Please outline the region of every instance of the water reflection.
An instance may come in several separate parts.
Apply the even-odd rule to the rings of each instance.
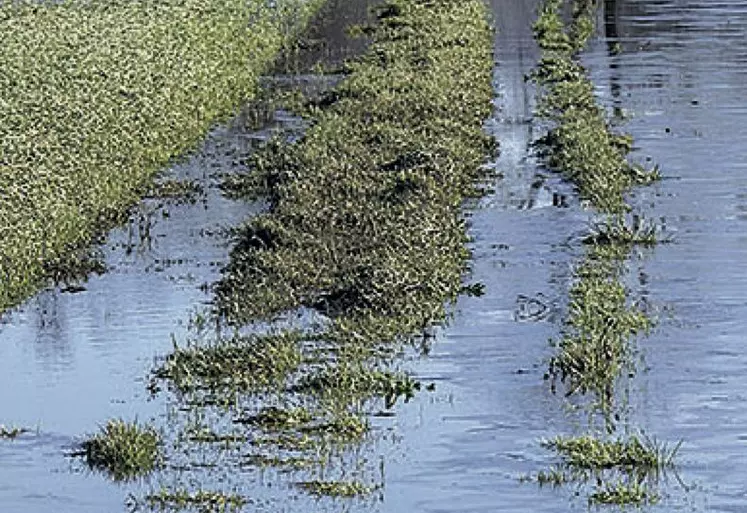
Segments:
[[[66,311],[60,309],[60,297],[56,294],[41,294],[35,301],[36,305],[32,312],[34,329],[36,333],[34,346],[35,360],[39,362],[46,371],[60,370],[69,367],[74,360],[73,349],[67,337],[67,324]]]
[[[745,79],[747,67],[747,4],[734,0],[711,2],[690,0],[666,1],[619,0],[605,2],[606,46],[588,57],[596,81],[607,86],[598,90],[609,103],[626,109],[631,121],[625,126],[632,131],[639,148],[639,160],[651,156],[662,165],[665,180],[652,191],[637,190],[633,199],[652,218],[664,220],[674,235],[674,243],[658,247],[643,264],[648,283],[637,286],[637,292],[649,293],[654,308],[662,312],[659,329],[643,344],[644,357],[651,371],[641,376],[632,399],[640,405],[635,415],[660,436],[671,440],[683,438],[683,474],[703,491],[671,496],[668,507],[687,504],[697,510],[742,511],[747,505],[742,477],[747,471],[742,454],[747,399],[742,392],[746,387],[743,331],[747,330],[747,245],[744,209],[747,178]],[[621,51],[611,54],[606,50],[618,43]]]

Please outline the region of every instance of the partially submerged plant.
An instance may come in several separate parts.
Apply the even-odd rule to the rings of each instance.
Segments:
[[[155,372],[156,379],[167,379],[172,386],[181,393],[186,394],[202,390],[210,392],[219,392],[227,398],[237,393],[255,391],[283,386],[288,375],[295,371],[301,363],[302,359],[299,346],[302,336],[297,332],[287,332],[276,335],[271,334],[245,337],[237,336],[201,346],[193,345],[182,348],[176,347],[166,360]]]
[[[364,496],[369,494],[376,488],[357,481],[325,481],[316,480],[312,481],[297,482],[297,486],[314,495],[334,497],[351,497]]]
[[[542,446],[553,450],[563,458],[565,465],[579,469],[599,470],[614,468],[620,468],[633,472],[654,473],[673,466],[674,459],[680,447],[680,443],[671,448],[650,438],[632,435],[624,439],[605,440],[591,435],[585,435],[576,437],[558,437],[542,442]]]
[[[26,433],[30,431],[29,429],[23,427],[13,426],[7,426],[0,424],[0,438],[7,439],[11,440],[17,438],[20,434]]]
[[[631,245],[652,246],[657,243],[656,226],[652,223],[646,221],[638,215],[633,215],[629,221],[622,216],[611,216],[604,221],[593,224],[592,233],[584,239],[584,243],[588,244],[612,246],[618,246],[625,250],[629,250]]]
[[[231,183],[232,195],[265,196],[270,204],[266,212],[249,220],[237,233],[237,242],[217,290],[216,306],[221,326],[238,329],[260,327],[262,335],[221,338],[217,341],[177,347],[156,372],[156,380],[166,380],[199,416],[214,405],[224,421],[245,428],[252,453],[240,461],[293,467],[294,462],[329,464],[330,455],[349,454],[351,445],[359,446],[369,433],[368,413],[413,397],[421,384],[394,364],[406,346],[434,323],[446,321],[450,305],[462,292],[469,254],[462,204],[478,194],[488,172],[482,164],[495,153],[495,142],[483,130],[483,121],[492,113],[492,39],[484,3],[479,0],[389,0],[380,12],[378,25],[369,32],[374,42],[365,56],[345,65],[347,75],[332,91],[306,105],[309,128],[297,142],[274,141],[248,158],[252,173]],[[312,480],[301,486],[313,493],[344,496],[363,494],[369,487],[357,482]],[[296,312],[310,312],[324,321],[312,326],[294,321]],[[217,428],[204,437],[224,441]]]
[[[150,494],[141,500],[131,496],[129,501],[135,510],[141,503],[154,510],[161,511],[174,510],[172,511],[195,510],[201,512],[220,513],[239,512],[248,501],[246,497],[233,493],[227,493],[216,491],[200,490],[193,492],[183,489],[171,490],[164,488]]]
[[[541,442],[542,446],[556,452],[561,459],[561,463],[546,471],[539,472],[534,479],[542,486],[549,485],[556,487],[571,484],[586,486],[592,482],[596,483],[588,495],[589,503],[597,504],[639,505],[656,503],[660,498],[656,488],[660,474],[674,467],[674,459],[679,449],[681,442],[671,447],[644,436],[631,435],[625,438],[606,439],[590,435],[559,437]]]
[[[638,506],[655,504],[659,502],[660,498],[659,493],[642,483],[635,481],[631,482],[623,480],[613,483],[606,483],[595,490],[590,494],[588,499],[590,504],[605,505],[618,505],[622,506],[627,505]]]
[[[578,187],[581,197],[603,212],[616,215],[629,210],[623,195],[631,186],[649,183],[659,177],[658,169],[647,171],[626,161],[626,156],[632,146],[630,136],[612,133],[605,116],[605,112],[594,96],[594,86],[576,55],[586,44],[593,31],[596,2],[575,1],[573,22],[570,28],[566,28],[560,13],[564,0],[548,0],[543,5],[540,16],[534,26],[535,37],[543,51],[540,63],[531,75],[541,88],[537,109],[538,115],[551,123],[547,135],[537,143],[549,166],[562,173]]]
[[[161,447],[160,436],[153,427],[140,425],[136,422],[128,422],[121,420],[110,420],[100,431],[83,442],[82,447],[82,452],[88,465],[92,468],[103,471],[117,481],[123,481],[146,475],[156,469],[161,457]]]

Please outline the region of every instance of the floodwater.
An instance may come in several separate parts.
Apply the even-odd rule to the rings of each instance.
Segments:
[[[211,299],[201,285],[217,280],[220,267],[227,261],[228,247],[223,230],[238,223],[261,206],[225,200],[217,189],[219,175],[236,169],[236,152],[267,136],[265,132],[246,134],[239,119],[232,126],[216,130],[197,154],[172,168],[171,177],[193,180],[205,186],[205,192],[195,204],[171,204],[149,199],[134,211],[130,225],[112,232],[102,248],[109,272],[89,279],[81,293],[64,293],[57,289],[42,292],[5,318],[0,326],[0,389],[0,423],[32,428],[33,432],[21,435],[17,440],[0,442],[0,508],[4,511],[52,512],[65,511],[115,511],[123,505],[123,491],[96,475],[91,475],[78,463],[65,456],[84,435],[93,433],[110,418],[149,420],[161,414],[163,405],[149,400],[145,382],[156,358],[171,349],[171,335],[183,336],[191,312]]]
[[[660,164],[665,180],[631,194],[631,201],[670,235],[673,241],[635,254],[629,264],[631,295],[644,299],[660,321],[651,335],[638,339],[639,371],[629,384],[629,405],[622,427],[670,442],[682,440],[677,472],[661,484],[662,503],[645,511],[747,511],[747,269],[747,6],[740,0],[606,0],[597,38],[584,58],[602,100],[636,139],[635,160]],[[559,335],[574,263],[582,255],[578,240],[592,215],[575,202],[573,190],[532,158],[529,143],[541,134],[532,122],[533,90],[523,79],[539,57],[530,31],[538,0],[492,0],[496,23],[496,116],[486,126],[502,143],[495,192],[469,212],[474,260],[471,280],[486,284],[485,296],[461,298],[449,326],[439,328],[430,354],[407,363],[420,379],[437,386],[397,409],[397,416],[374,423],[388,440],[371,449],[382,462],[385,486],[375,501],[314,503],[293,498],[272,511],[349,510],[412,512],[558,512],[587,510],[586,498],[574,488],[542,489],[520,478],[550,467],[555,458],[538,444],[542,438],[587,432],[588,418],[561,395],[553,395],[543,377],[553,350],[547,342]],[[110,272],[90,279],[81,293],[42,292],[2,320],[0,334],[0,423],[34,428],[14,441],[0,439],[0,511],[37,513],[122,511],[130,488],[114,485],[66,456],[80,438],[111,417],[157,421],[165,415],[162,401],[149,401],[145,383],[155,358],[169,352],[172,336],[183,337],[190,314],[211,299],[202,286],[215,280],[229,249],[222,232],[263,207],[225,200],[216,188],[218,174],[241,168],[238,157],[276,126],[296,122],[282,114],[263,131],[247,131],[242,119],[214,132],[200,151],[172,169],[174,176],[198,180],[207,192],[194,204],[177,205],[149,200],[134,212],[132,225],[111,232],[103,249]],[[363,10],[367,2],[348,2]]]
[[[600,16],[600,35],[584,58],[604,105],[627,118],[620,125],[634,136],[637,147],[631,158],[646,165],[660,164],[664,178],[660,184],[635,191],[630,201],[673,240],[635,255],[630,263],[632,297],[645,300],[659,322],[651,335],[636,341],[641,355],[638,374],[629,385],[629,407],[622,428],[673,443],[682,440],[677,471],[662,481],[660,505],[642,508],[648,511],[747,512],[747,291],[747,5],[740,0],[710,1],[685,0],[607,0]],[[588,509],[585,494],[575,497],[576,488],[540,489],[534,483],[519,483],[521,475],[548,468],[554,459],[538,446],[539,439],[587,432],[588,420],[561,395],[553,396],[542,379],[551,350],[546,341],[558,336],[564,299],[568,289],[572,261],[578,257],[577,235],[585,229],[588,216],[570,199],[568,209],[552,207],[553,194],[568,192],[536,165],[527,152],[527,143],[539,135],[529,122],[533,91],[522,82],[538,56],[528,29],[537,2],[518,0],[492,3],[498,26],[496,81],[499,94],[497,119],[490,126],[502,144],[503,153],[496,166],[504,175],[495,193],[471,214],[475,259],[473,278],[487,285],[485,297],[460,299],[454,321],[419,368],[424,379],[437,379],[439,394],[403,411],[405,431],[399,463],[388,475],[386,511],[454,512],[581,511]],[[528,297],[546,306],[541,316],[524,315]]]

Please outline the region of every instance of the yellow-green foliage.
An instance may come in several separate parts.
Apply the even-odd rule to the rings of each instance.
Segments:
[[[482,133],[482,121],[490,115],[492,46],[483,5],[477,1],[391,1],[381,14],[371,50],[364,58],[348,67],[351,74],[313,113],[315,123],[298,145],[271,147],[255,158],[255,169],[272,202],[270,213],[252,220],[246,229],[220,289],[221,307],[239,322],[265,318],[305,304],[335,317],[357,317],[354,328],[372,327],[368,333],[407,335],[444,316],[444,302],[458,295],[467,257],[465,230],[460,208],[465,196],[474,193],[474,182],[480,175],[480,167],[491,150],[492,140]]]
[[[160,456],[160,436],[152,427],[140,425],[119,420],[111,420],[102,428],[100,433],[91,437],[83,443],[84,454],[89,467],[104,471],[116,481],[127,480],[147,474],[153,471],[159,462]]]
[[[69,0],[61,2],[0,2],[0,230],[0,312],[27,296],[42,282],[45,270],[63,258],[69,249],[88,244],[93,234],[106,226],[146,190],[150,179],[168,160],[193,146],[214,122],[231,114],[241,102],[254,94],[257,77],[279,49],[294,25],[306,19],[313,5],[320,3],[286,0],[271,8],[265,0]]]

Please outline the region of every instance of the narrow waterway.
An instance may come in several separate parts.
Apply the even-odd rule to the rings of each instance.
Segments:
[[[585,58],[600,97],[636,140],[635,160],[660,163],[664,181],[633,192],[632,202],[671,236],[672,242],[636,254],[630,264],[632,295],[643,299],[659,322],[651,335],[638,341],[640,371],[631,382],[627,426],[666,441],[683,440],[676,474],[666,478],[661,503],[645,510],[731,512],[747,510],[747,357],[743,350],[747,328],[747,22],[747,6],[737,0],[715,2],[688,0],[605,0],[598,36]],[[459,299],[450,325],[439,328],[429,353],[407,364],[421,380],[437,387],[398,407],[396,417],[374,420],[375,432],[386,435],[369,458],[381,458],[384,489],[371,501],[309,503],[296,493],[271,511],[352,510],[399,512],[558,512],[587,510],[586,498],[574,496],[575,487],[541,488],[520,478],[551,466],[554,458],[538,444],[542,438],[583,432],[587,419],[561,396],[552,394],[543,376],[553,352],[548,341],[559,336],[573,266],[581,251],[579,240],[591,215],[577,203],[573,189],[534,160],[529,143],[541,134],[532,122],[533,88],[523,80],[540,56],[530,32],[539,0],[492,1],[496,24],[496,114],[486,127],[502,143],[495,191],[469,212],[474,260],[470,281],[484,283],[486,295]],[[281,113],[261,131],[246,131],[244,118],[214,132],[200,151],[172,169],[173,176],[198,181],[205,191],[193,205],[149,200],[134,211],[131,225],[112,232],[102,250],[110,272],[90,279],[79,293],[46,290],[3,319],[0,330],[0,423],[33,428],[15,440],[0,440],[0,510],[38,513],[122,511],[129,488],[116,486],[65,455],[82,436],[110,417],[148,420],[165,416],[164,403],[149,400],[145,382],[156,358],[170,351],[172,336],[183,338],[190,315],[211,299],[204,285],[215,281],[229,250],[224,231],[263,207],[224,199],[217,188],[221,173],[242,169],[239,157],[279,125],[296,122]],[[355,51],[328,42],[317,48],[336,60]],[[274,480],[261,479],[247,487],[262,496]],[[364,12],[368,2],[350,2],[350,9]]]
[[[747,162],[746,151],[747,7],[741,2],[608,0],[600,14],[599,34],[584,58],[601,98],[637,143],[632,159],[646,165],[660,164],[665,179],[655,186],[636,190],[630,200],[673,241],[636,254],[630,264],[632,297],[642,298],[659,322],[651,335],[638,341],[639,371],[631,383],[625,428],[665,441],[682,441],[676,472],[664,477],[660,504],[643,508],[649,511],[742,511],[747,507],[746,460],[747,448],[744,335],[747,330]],[[485,297],[461,299],[454,319],[419,370],[424,378],[436,378],[440,393],[403,412],[403,424],[416,434],[406,437],[396,470],[390,470],[386,511],[586,511],[586,497],[575,497],[576,487],[538,489],[536,483],[519,483],[521,476],[549,467],[548,454],[539,448],[539,440],[559,434],[582,434],[587,422],[560,396],[552,396],[542,378],[551,349],[546,342],[559,334],[557,310],[567,292],[571,262],[579,243],[573,236],[585,228],[587,217],[571,199],[569,209],[553,208],[553,193],[567,193],[552,177],[543,179],[539,192],[544,201],[527,199],[546,173],[536,168],[526,146],[536,136],[530,123],[532,89],[522,80],[538,57],[529,29],[538,3],[517,1],[492,4],[498,26],[496,63],[497,117],[490,126],[502,143],[503,153],[496,166],[504,175],[495,192],[471,215],[475,257],[474,279],[487,284]],[[527,298],[546,315],[525,318]]]
[[[669,507],[694,505],[697,509],[712,512],[730,512],[747,510],[747,408],[747,356],[744,351],[747,328],[747,79],[747,5],[741,1],[700,2],[692,0],[647,2],[638,0],[608,2],[604,22],[606,40],[602,39],[588,59],[600,86],[599,93],[611,105],[620,107],[629,118],[625,126],[634,134],[639,150],[634,154],[641,162],[649,158],[661,164],[665,180],[653,189],[640,191],[633,200],[672,232],[673,243],[658,247],[640,262],[637,290],[660,314],[660,326],[643,345],[644,362],[649,371],[641,376],[636,393],[638,422],[666,440],[683,439],[680,475],[693,492],[683,497],[676,493]],[[609,48],[622,50],[610,56]]]

